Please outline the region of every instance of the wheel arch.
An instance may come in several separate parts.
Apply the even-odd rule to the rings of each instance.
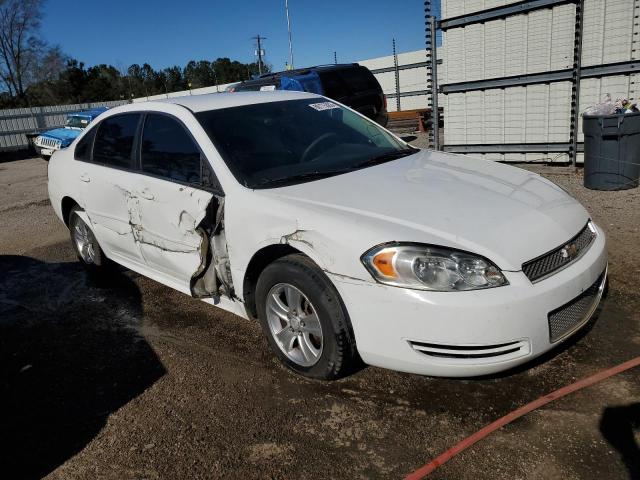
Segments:
[[[72,210],[75,206],[79,206],[79,203],[69,196],[64,196],[61,202],[61,211],[63,220],[66,226],[69,227],[69,218]]]
[[[278,259],[291,254],[301,254],[309,257],[305,253],[288,244],[272,244],[264,247],[259,250],[253,255],[246,268],[243,283],[243,288],[242,293],[246,311],[249,318],[257,319],[257,308],[255,300],[255,292],[258,279],[263,270],[270,264]]]

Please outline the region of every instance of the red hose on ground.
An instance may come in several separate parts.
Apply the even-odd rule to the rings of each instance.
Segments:
[[[424,478],[453,457],[487,436],[491,433],[518,418],[552,401],[567,395],[581,389],[592,385],[619,373],[635,367],[640,366],[640,356],[626,362],[556,390],[513,411],[493,422],[460,442],[437,457],[427,464],[406,476],[404,480],[418,480]]]

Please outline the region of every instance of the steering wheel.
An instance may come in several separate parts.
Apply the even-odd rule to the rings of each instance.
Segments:
[[[328,132],[321,135],[312,142],[304,151],[300,159],[300,163],[304,163],[311,152],[319,145],[329,139],[338,135],[333,132]]]

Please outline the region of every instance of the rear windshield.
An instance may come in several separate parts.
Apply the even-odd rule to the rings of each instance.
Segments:
[[[67,127],[76,128],[85,128],[90,122],[89,118],[84,116],[68,116],[66,121],[66,125]]]
[[[359,67],[355,68],[348,68],[335,71],[335,74],[339,75],[353,93],[358,93],[370,90],[380,90],[380,86],[372,73],[367,69],[363,67]]]
[[[251,82],[251,81],[237,85],[234,89],[235,92],[242,91],[270,91],[275,90],[280,88],[280,84],[279,80],[275,79],[268,82],[263,81],[255,82]]]
[[[300,183],[352,171],[413,153],[414,151],[373,122],[325,98],[317,98],[272,102],[221,109],[197,113],[196,117],[220,152],[227,165],[240,183],[250,188],[269,188]]]

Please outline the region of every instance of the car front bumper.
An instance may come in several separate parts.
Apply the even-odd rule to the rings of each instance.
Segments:
[[[42,147],[35,145],[34,146],[34,150],[35,149],[37,154],[41,156],[51,157],[55,151],[59,150],[48,147]]]
[[[434,376],[463,377],[485,375],[507,370],[531,360],[560,344],[586,324],[593,313],[600,299],[606,278],[607,259],[605,234],[598,227],[596,239],[582,257],[564,269],[537,283],[531,283],[523,272],[504,272],[509,282],[507,286],[483,290],[459,292],[432,292],[399,288],[329,274],[344,301],[352,323],[358,350],[365,363],[394,370]],[[558,340],[551,342],[549,314],[590,293],[594,292],[578,321],[573,323]]]

